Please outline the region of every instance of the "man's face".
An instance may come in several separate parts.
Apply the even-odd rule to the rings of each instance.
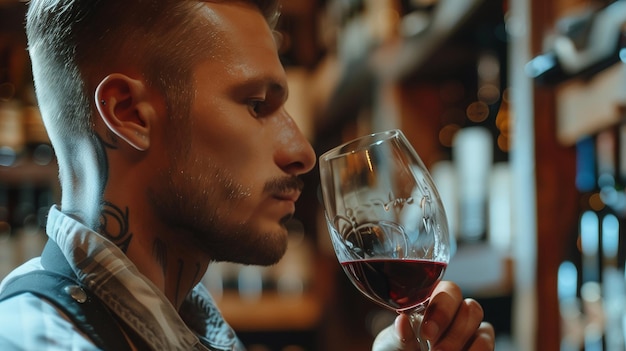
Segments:
[[[277,54],[277,48],[271,32],[259,11],[249,5],[236,2],[205,3],[202,13],[222,32],[216,37],[208,34],[206,39],[216,41],[217,48],[193,70],[196,96],[192,103],[187,122],[173,121],[164,135],[172,137],[163,144],[168,153],[163,159],[157,182],[150,187],[152,203],[165,224],[190,236],[192,244],[203,248],[212,259],[255,264],[270,264],[279,260],[286,248],[287,236],[285,222],[293,213],[300,186],[295,176],[311,170],[315,161],[314,151],[283,107],[287,94],[286,76]]]

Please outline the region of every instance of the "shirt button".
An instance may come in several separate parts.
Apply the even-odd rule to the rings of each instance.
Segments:
[[[69,285],[65,287],[64,291],[68,294],[76,301],[81,304],[86,302],[87,300],[87,295],[85,291],[80,287],[76,285]]]

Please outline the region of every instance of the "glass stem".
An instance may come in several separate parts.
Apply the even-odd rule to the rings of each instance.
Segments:
[[[421,337],[421,328],[424,315],[428,302],[421,304],[412,310],[405,312],[408,314],[411,326],[420,346],[420,351],[430,351],[430,343],[425,339]]]

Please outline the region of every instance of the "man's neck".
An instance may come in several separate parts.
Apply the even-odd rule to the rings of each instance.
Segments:
[[[196,249],[187,247],[181,244],[181,240],[176,240],[175,234],[165,238],[155,235],[156,231],[150,229],[150,225],[146,224],[135,230],[130,229],[126,236],[128,243],[122,242],[117,243],[125,252],[128,257],[137,267],[139,271],[156,285],[165,295],[177,310],[188,294],[201,280],[208,266],[209,259]]]

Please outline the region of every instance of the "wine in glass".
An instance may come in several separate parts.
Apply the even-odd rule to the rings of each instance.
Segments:
[[[451,255],[448,225],[443,205],[430,174],[413,148],[400,130],[391,130],[364,136],[339,146],[323,154],[319,161],[321,183],[326,220],[335,252],[344,271],[359,291],[378,304],[397,312],[408,314],[423,351],[430,349],[428,342],[419,337],[421,321],[432,291],[443,276]]]

